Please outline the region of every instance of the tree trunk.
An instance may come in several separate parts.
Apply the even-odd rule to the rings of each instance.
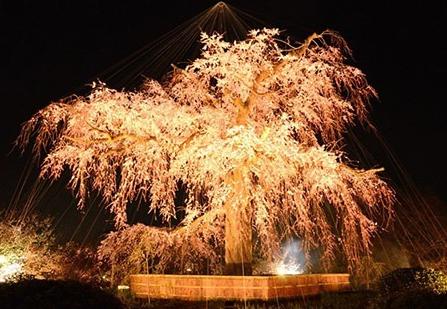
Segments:
[[[225,225],[225,268],[224,273],[227,275],[252,275],[252,230],[250,217],[247,211],[242,211],[236,207],[227,207]]]
[[[232,190],[232,197],[228,199],[225,205],[225,264],[224,275],[252,275],[252,211],[250,207],[250,200],[247,182],[249,167],[251,159],[247,158],[227,176],[227,184],[231,186]],[[235,120],[237,125],[247,126],[250,110],[250,106],[253,105],[254,98],[251,94],[248,100],[244,102],[239,98],[235,99],[234,103],[238,110],[237,116]],[[252,93],[256,92],[257,87],[257,83],[261,81],[259,75],[254,85],[255,88]]]
[[[252,217],[251,210],[249,206],[249,200],[248,191],[245,184],[243,176],[246,169],[242,166],[234,171],[231,177],[231,181],[233,189],[233,197],[227,203],[225,207],[225,265],[224,274],[229,275],[252,275]]]

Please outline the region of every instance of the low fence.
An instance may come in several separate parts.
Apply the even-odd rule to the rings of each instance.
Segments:
[[[270,300],[280,298],[292,298],[317,295],[323,292],[330,292],[345,291],[350,289],[349,274],[319,274],[259,276],[222,276],[208,275],[204,276],[198,275],[166,275],[139,274],[130,276],[130,287],[132,292],[139,298],[174,299],[178,299],[194,301],[217,300]]]

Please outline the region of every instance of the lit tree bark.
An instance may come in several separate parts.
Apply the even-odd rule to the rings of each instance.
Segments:
[[[229,199],[225,206],[225,266],[224,273],[227,275],[252,275],[252,214],[249,205],[249,194],[244,179],[247,174],[247,166],[245,162],[230,175],[230,183],[233,190],[232,198]]]
[[[249,193],[247,185],[250,159],[246,158],[234,171],[230,173],[228,183],[232,189],[232,196],[227,202],[225,206],[225,266],[224,273],[227,275],[252,275],[252,216],[249,197]],[[244,103],[239,97],[233,102],[238,108],[238,112],[236,116],[236,125],[246,126],[251,106],[252,94]]]

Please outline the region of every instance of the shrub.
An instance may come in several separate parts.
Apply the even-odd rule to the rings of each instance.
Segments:
[[[18,216],[14,214],[2,214],[0,217],[0,281],[14,279],[11,277],[26,277],[49,278],[54,277],[60,270],[58,251],[50,218],[43,218],[33,214],[26,216]]]
[[[401,268],[389,273],[381,278],[380,283],[380,291],[387,293],[392,293],[406,291],[425,291],[437,294],[443,294],[447,292],[447,277],[443,272],[432,269],[416,268]]]
[[[25,280],[0,284],[0,304],[3,309],[14,308],[45,308],[86,309],[93,308],[91,309],[108,308],[106,309],[124,308],[124,306],[118,298],[102,290],[80,282],[72,281],[50,280],[40,280],[33,279],[29,280]]]
[[[431,269],[419,268],[401,268],[390,273],[381,278],[380,283],[380,290],[382,307],[391,308],[447,308],[447,277],[443,272]]]
[[[73,280],[92,285],[96,287],[104,288],[109,286],[111,284],[105,280],[105,274],[106,270],[101,266],[105,266],[97,258],[96,250],[92,248],[80,245],[74,242],[69,242],[58,248],[60,252],[59,257],[60,272],[58,274],[58,279]]]
[[[23,216],[13,213],[2,213],[0,217],[0,282],[7,281],[18,281],[24,279],[55,279],[74,280],[100,287],[106,284],[100,268],[100,263],[97,259],[96,250],[71,242],[61,245],[57,245],[51,218],[42,217],[36,214],[30,214]]]

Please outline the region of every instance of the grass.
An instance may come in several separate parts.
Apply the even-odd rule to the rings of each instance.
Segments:
[[[302,299],[283,300],[281,299],[267,302],[263,301],[231,302],[219,301],[195,302],[168,300],[151,300],[137,299],[129,297],[123,301],[131,308],[159,308],[166,309],[170,308],[175,309],[183,308],[188,309],[197,308],[216,309],[220,308],[255,309],[275,309],[279,308],[283,309],[302,308],[379,308],[374,305],[377,293],[370,291],[357,291],[353,292],[345,292],[326,294],[317,297]]]

